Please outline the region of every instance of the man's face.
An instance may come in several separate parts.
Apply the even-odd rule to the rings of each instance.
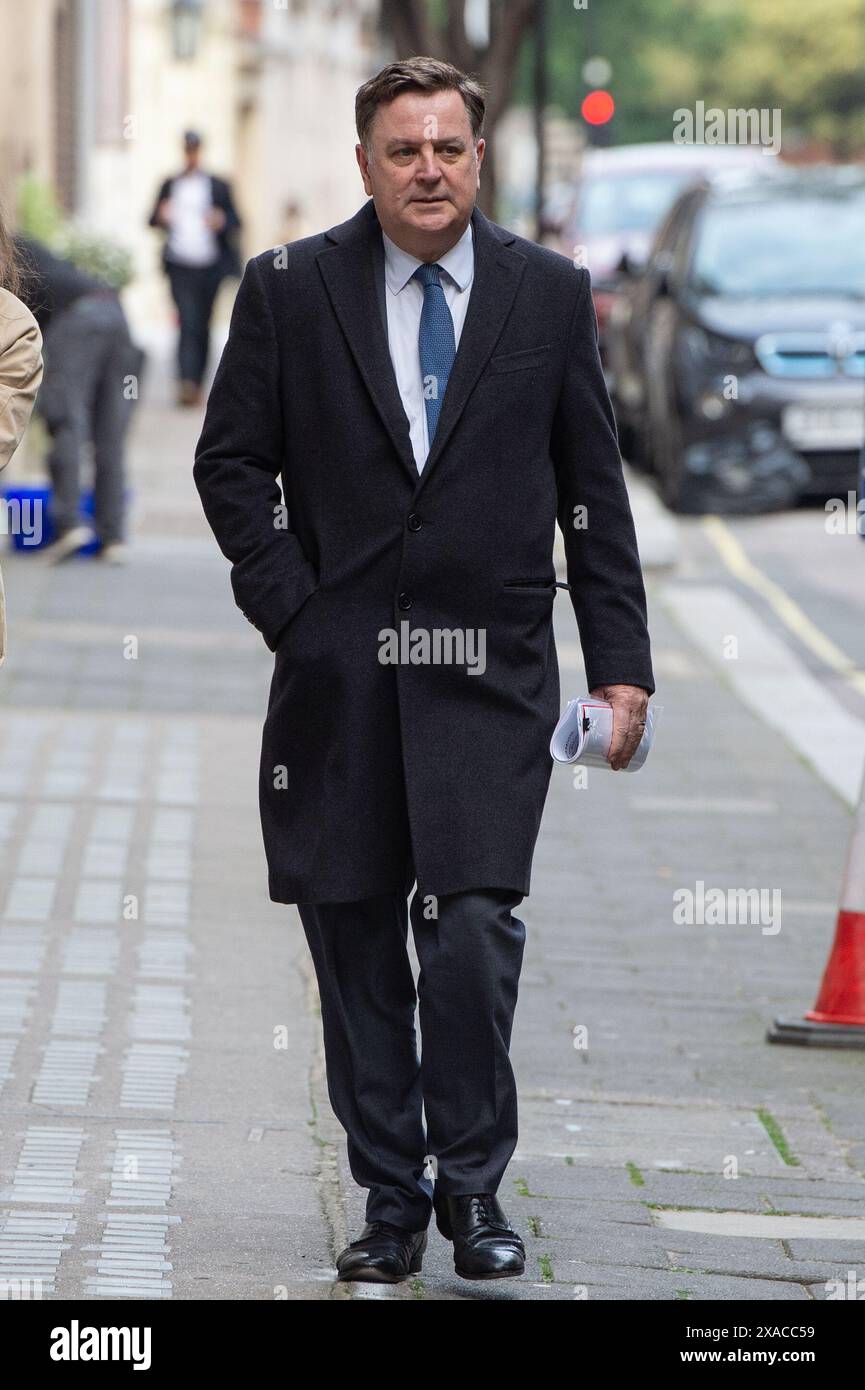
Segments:
[[[369,156],[358,143],[356,153],[366,192],[373,197],[378,218],[385,233],[403,249],[420,259],[434,260],[455,244],[465,230],[475,203],[484,151],[483,138],[474,144],[467,108],[458,90],[428,92],[408,91],[378,108],[371,127]]]

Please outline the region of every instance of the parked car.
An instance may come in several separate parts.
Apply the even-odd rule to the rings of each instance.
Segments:
[[[763,168],[776,161],[752,146],[679,145],[672,141],[586,150],[569,213],[563,219],[559,249],[571,258],[580,257],[591,273],[602,360],[607,368],[607,329],[617,294],[622,290],[625,271],[635,272],[644,266],[654,234],[681,190],[719,168]]]
[[[611,339],[615,407],[624,453],[637,451],[656,472],[665,501],[679,511],[755,512],[785,506],[807,493],[842,494],[855,487],[865,424],[865,173],[861,168],[787,169],[769,180],[742,175],[712,179],[682,194],[660,228],[643,275],[634,278],[616,310]]]

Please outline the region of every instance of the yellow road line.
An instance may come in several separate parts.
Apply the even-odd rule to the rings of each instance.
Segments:
[[[752,563],[743,547],[719,516],[711,515],[703,518],[703,528],[729,570],[734,576],[764,598],[787,628],[823,662],[842,677],[859,693],[865,695],[865,675],[845,653],[815,625],[798,604],[777,584]]]

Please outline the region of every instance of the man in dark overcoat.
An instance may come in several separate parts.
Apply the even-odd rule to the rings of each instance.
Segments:
[[[552,616],[556,585],[552,546],[558,520],[590,689],[615,707],[611,767],[625,768],[641,736],[653,683],[643,582],[611,408],[600,364],[589,272],[489,221],[475,205],[483,154],[484,91],[450,65],[426,57],[390,64],[357,93],[358,161],[369,202],[341,226],[254,257],[246,267],[196,453],[194,475],[208,520],[229,561],[235,601],[275,655],[260,765],[260,805],[272,900],[297,904],[319,982],[329,1095],[347,1135],[352,1176],[367,1190],[366,1226],[336,1261],[340,1279],[395,1281],[420,1270],[432,1211],[464,1278],[508,1277],[523,1272],[525,1251],[495,1195],[517,1142],[516,1086],[508,1054],[526,929],[514,912],[530,888],[530,868],[551,771],[549,742],[561,705]],[[421,971],[416,988],[406,947],[409,917]],[[415,1005],[419,1006],[422,1055],[417,1052]]]

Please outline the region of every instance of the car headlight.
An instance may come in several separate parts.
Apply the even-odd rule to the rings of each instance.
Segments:
[[[746,343],[717,335],[697,325],[693,325],[684,329],[681,336],[682,345],[685,355],[699,364],[717,371],[729,370],[734,371],[752,366],[755,360],[752,348]]]
[[[701,395],[697,402],[697,407],[701,415],[709,421],[715,421],[722,418],[729,408],[729,400],[716,392],[706,392]]]

